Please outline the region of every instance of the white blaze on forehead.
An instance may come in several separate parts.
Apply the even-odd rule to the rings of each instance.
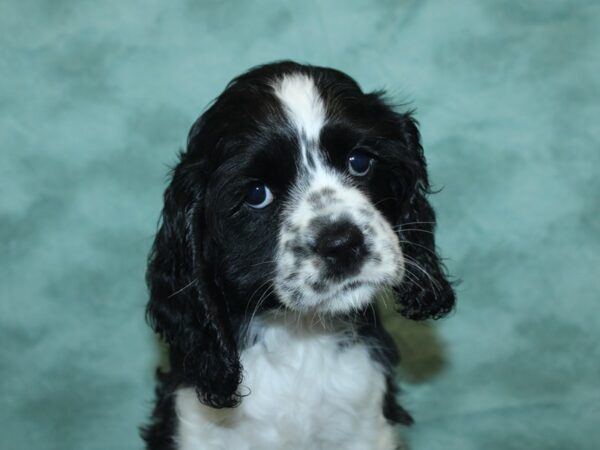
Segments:
[[[276,95],[284,106],[291,122],[295,125],[301,136],[303,135],[309,140],[314,141],[318,141],[321,130],[325,122],[325,108],[321,97],[314,83],[312,78],[304,74],[297,73],[284,76],[275,82],[273,86]]]

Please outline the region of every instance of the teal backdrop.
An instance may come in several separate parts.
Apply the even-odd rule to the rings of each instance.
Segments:
[[[387,313],[387,320],[405,357],[398,373],[404,387],[403,402],[413,412],[418,424],[403,434],[413,450],[507,450],[516,449],[572,450],[600,448],[600,247],[600,2],[594,1],[226,1],[132,1],[0,0],[0,448],[74,450],[141,449],[137,428],[150,413],[154,370],[160,358],[159,346],[144,321],[146,256],[156,228],[168,167],[174,163],[192,122],[233,76],[256,64],[284,58],[336,67],[353,75],[366,90],[386,88],[394,99],[416,107],[434,186],[442,191],[432,198],[439,215],[438,242],[451,273],[463,280],[458,289],[459,306],[447,320],[416,325]]]

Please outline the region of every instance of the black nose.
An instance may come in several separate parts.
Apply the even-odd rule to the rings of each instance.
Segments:
[[[323,258],[327,262],[332,275],[343,275],[347,276],[358,271],[365,257],[366,251],[364,236],[361,230],[355,225],[349,221],[343,220],[328,224],[321,229],[317,235],[315,248],[315,252]]]

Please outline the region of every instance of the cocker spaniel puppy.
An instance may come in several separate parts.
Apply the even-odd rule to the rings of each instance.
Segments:
[[[164,195],[162,222],[151,251],[147,276],[150,294],[146,317],[169,346],[170,370],[161,372],[152,422],[142,431],[148,449],[295,449],[398,449],[394,424],[411,424],[411,417],[398,403],[393,369],[399,358],[392,340],[381,324],[373,297],[384,288],[393,293],[401,314],[412,319],[439,318],[452,308],[455,296],[437,256],[434,243],[434,212],[426,199],[429,184],[418,128],[410,113],[394,112],[379,92],[364,93],[352,78],[336,70],[281,61],[255,68],[233,80],[191,128],[187,144]]]

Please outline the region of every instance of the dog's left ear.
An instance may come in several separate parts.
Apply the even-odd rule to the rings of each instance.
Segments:
[[[451,310],[455,301],[455,295],[436,250],[434,233],[436,221],[434,210],[428,201],[429,187],[426,165],[417,124],[409,112],[404,114],[394,114],[395,129],[398,133],[397,150],[402,160],[399,168],[403,173],[397,178],[403,180],[393,186],[398,202],[396,230],[399,237],[405,260],[405,275],[401,284],[395,288],[397,301],[401,307],[401,313],[409,319],[422,320],[429,318],[440,318]]]

